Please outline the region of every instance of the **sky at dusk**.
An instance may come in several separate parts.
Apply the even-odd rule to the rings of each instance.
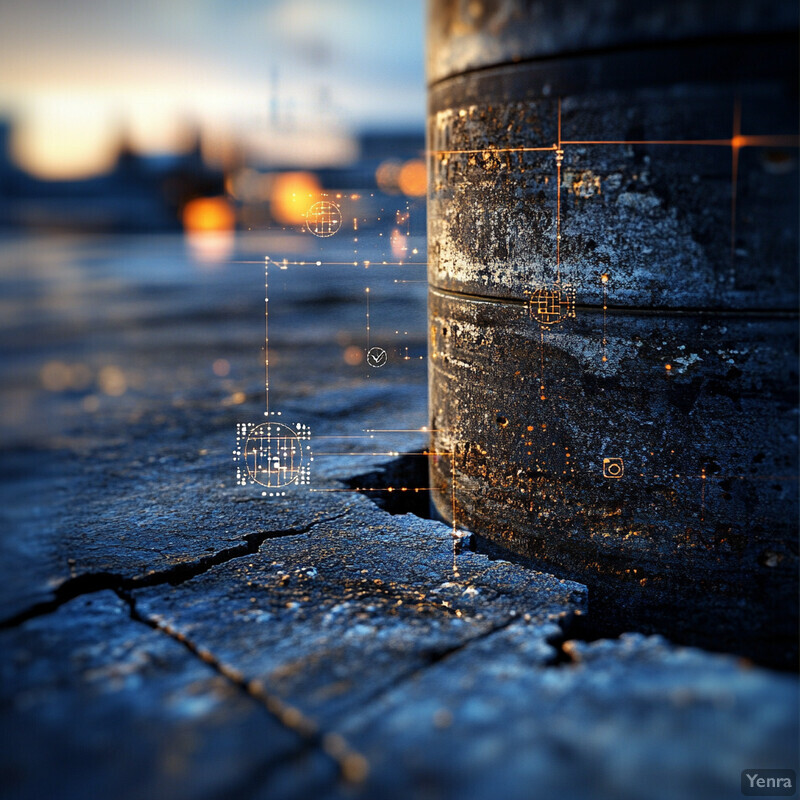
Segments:
[[[123,131],[138,149],[153,152],[175,149],[188,127],[198,126],[210,141],[241,140],[257,149],[262,140],[282,138],[316,155],[319,162],[342,158],[348,133],[364,127],[421,127],[424,114],[423,33],[424,0],[330,0],[241,0],[0,0],[0,114],[14,121],[13,151],[17,160],[35,171],[89,171],[107,157]]]

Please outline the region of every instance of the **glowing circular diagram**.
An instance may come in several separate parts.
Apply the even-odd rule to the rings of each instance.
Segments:
[[[310,207],[306,215],[306,224],[308,231],[315,235],[322,238],[326,238],[332,236],[340,229],[342,222],[342,217],[340,209],[335,203],[328,201],[319,201]]]
[[[281,487],[300,482],[304,473],[303,452],[298,435],[290,428],[280,423],[268,422],[256,426],[249,432],[245,444],[244,459],[248,475],[254,482],[268,488]]]
[[[575,316],[575,293],[571,286],[556,284],[548,284],[537,289],[532,293],[529,305],[531,314],[543,327],[560,323],[563,319]]]

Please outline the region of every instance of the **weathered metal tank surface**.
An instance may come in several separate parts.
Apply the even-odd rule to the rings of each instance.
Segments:
[[[429,9],[429,335],[433,497],[439,515],[478,534],[482,540],[590,587],[590,612],[597,628],[660,631],[680,641],[743,654],[763,663],[790,666],[797,658],[798,601],[798,151],[797,8],[793,3],[615,2],[431,2]]]

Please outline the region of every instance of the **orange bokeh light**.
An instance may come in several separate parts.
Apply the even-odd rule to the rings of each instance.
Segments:
[[[398,182],[400,173],[402,166],[400,162],[391,158],[381,163],[377,169],[375,175],[376,183],[381,190],[388,194],[396,194],[398,191]]]
[[[408,196],[425,196],[427,189],[427,172],[425,164],[421,159],[414,159],[405,163],[401,169],[398,178],[398,186],[402,193]]]
[[[363,359],[363,352],[362,348],[352,345],[350,345],[343,350],[343,359],[345,363],[351,366],[355,366],[361,363]]]
[[[199,198],[189,201],[183,209],[183,224],[186,231],[191,233],[230,231],[235,228],[235,214],[228,201],[221,197],[212,197],[208,198]]]
[[[304,172],[286,172],[274,176],[270,194],[270,203],[271,213],[277,222],[287,225],[304,224],[306,217],[306,213],[311,206],[320,199],[321,187],[317,179],[312,173]]]

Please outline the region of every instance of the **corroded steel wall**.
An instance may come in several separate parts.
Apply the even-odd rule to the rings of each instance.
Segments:
[[[607,625],[662,631],[683,641],[739,652],[768,663],[789,664],[797,653],[798,494],[797,323],[798,284],[797,9],[792,3],[609,2],[432,2],[429,23],[429,339],[432,451],[430,470],[437,512],[491,542],[558,574],[583,581]]]

